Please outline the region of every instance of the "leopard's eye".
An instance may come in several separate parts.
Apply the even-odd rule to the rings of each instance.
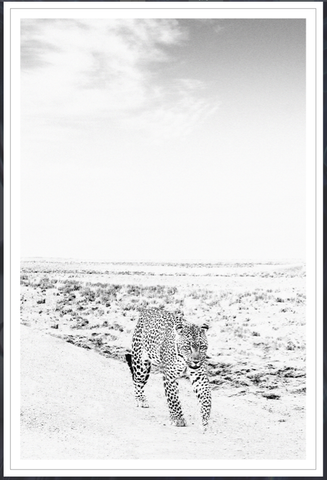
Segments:
[[[184,345],[183,348],[183,350],[187,352],[191,352],[191,347],[188,345]]]

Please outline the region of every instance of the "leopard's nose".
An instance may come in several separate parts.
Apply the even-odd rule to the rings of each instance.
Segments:
[[[192,354],[192,361],[194,364],[198,364],[200,361],[200,357],[199,353],[196,353]]]
[[[190,363],[190,367],[194,369],[195,369],[199,368],[201,364],[200,365],[200,361],[196,360],[197,361],[193,361]]]

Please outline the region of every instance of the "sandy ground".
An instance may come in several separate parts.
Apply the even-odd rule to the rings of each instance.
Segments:
[[[21,459],[28,459],[208,459],[305,459],[305,396],[285,392],[281,400],[268,399],[251,393],[237,394],[234,390],[223,385],[213,391],[213,406],[210,427],[206,434],[201,434],[199,408],[187,379],[182,379],[180,384],[181,398],[188,426],[184,428],[170,427],[161,374],[152,374],[146,389],[151,409],[139,409],[134,404],[132,381],[127,364],[100,355],[95,351],[79,348],[32,327],[21,325]]]

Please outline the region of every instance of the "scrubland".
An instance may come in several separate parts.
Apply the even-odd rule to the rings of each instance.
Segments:
[[[265,460],[273,462],[266,468],[279,468],[278,460],[303,460],[306,456],[306,279],[305,266],[301,264],[218,264],[212,265],[164,264],[114,264],[34,259],[22,262],[20,299],[21,319],[21,439],[20,450],[22,459],[33,460],[108,460],[109,470],[113,459],[157,460],[156,468],[170,468],[170,460],[212,460],[211,468],[220,468],[220,460]],[[137,409],[134,400],[132,377],[123,356],[131,349],[132,335],[140,310],[148,307],[163,308],[173,312],[182,311],[188,320],[195,323],[209,322],[208,372],[212,391],[212,411],[208,432],[201,434],[199,404],[186,377],[180,380],[180,396],[188,428],[177,428],[169,425],[168,411],[160,372],[153,369],[145,389],[151,409]]]
[[[301,264],[206,264],[202,265],[186,264],[122,264],[46,261],[23,261],[21,271],[21,323],[47,332],[77,346],[94,350],[105,356],[124,360],[125,353],[130,350],[132,335],[140,309],[154,307],[175,311],[182,311],[188,320],[195,323],[209,322],[210,328],[208,332],[209,345],[208,358],[209,375],[213,389],[232,388],[235,394],[245,394],[250,391],[271,399],[278,399],[287,392],[305,394],[306,322],[305,266]]]

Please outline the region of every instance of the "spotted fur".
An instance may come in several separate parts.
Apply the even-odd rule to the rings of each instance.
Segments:
[[[136,401],[138,406],[145,408],[149,406],[144,393],[144,387],[149,377],[152,364],[160,366],[163,373],[164,387],[168,405],[171,423],[177,426],[185,426],[186,424],[182,411],[178,390],[178,378],[187,370],[194,390],[200,402],[203,429],[207,428],[211,407],[211,393],[207,375],[206,355],[208,343],[205,332],[207,325],[199,326],[187,322],[183,317],[158,309],[150,309],[142,311],[134,332],[132,343],[132,354],[127,354],[126,358],[131,370],[134,384]]]

